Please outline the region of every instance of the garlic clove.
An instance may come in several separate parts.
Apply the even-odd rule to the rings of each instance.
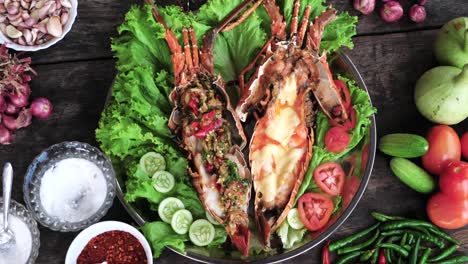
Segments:
[[[30,4],[29,10],[30,9],[31,10],[36,6],[37,2],[36,0],[32,0]]]
[[[65,25],[68,21],[69,17],[69,13],[68,12],[64,12],[61,14],[61,18],[60,20],[62,25]]]
[[[8,26],[4,23],[0,23],[0,31],[5,34],[6,34],[6,26]]]
[[[0,3],[0,13],[5,13],[6,12],[6,8],[5,8],[4,4]]]
[[[11,3],[11,0],[5,0],[4,3],[5,8],[7,6]]]
[[[44,0],[40,0],[36,2],[35,7],[38,9],[42,8],[44,5],[46,1]]]
[[[18,27],[23,21],[20,16],[18,19],[13,20],[9,21],[10,24],[16,27]]]
[[[18,38],[22,36],[22,32],[18,30],[13,26],[12,25],[8,25],[6,28],[6,32],[7,36],[14,39]]]
[[[26,29],[25,28],[22,32],[24,39],[26,43],[30,43],[32,40],[32,35],[30,30]]]
[[[60,0],[61,5],[67,8],[72,8],[72,5],[70,1],[68,0]]]
[[[26,45],[26,43],[23,37],[21,37],[17,39],[18,44],[22,45]]]
[[[9,4],[6,8],[6,9],[8,13],[8,14],[13,15],[14,15],[18,14],[19,10],[19,8],[15,5],[13,4],[15,3],[13,3]]]
[[[6,16],[2,14],[1,16],[0,14],[0,23],[6,22],[7,18]]]
[[[41,32],[45,34],[46,32],[47,34],[46,24],[40,23],[33,25],[33,28],[35,28],[39,30]]]
[[[36,20],[34,18],[30,17],[28,19],[24,20],[24,21],[27,26],[27,27],[31,27],[36,24]]]
[[[32,29],[31,30],[31,43],[30,45],[34,44],[38,37],[39,31],[38,29],[34,28]]]
[[[21,0],[21,7],[24,9],[28,10],[30,6],[30,2],[28,2],[25,0]]]
[[[52,18],[51,16],[47,24],[47,28],[48,34],[52,35],[54,37],[60,37],[62,34],[62,25],[60,22],[60,17],[56,16],[53,16]]]
[[[49,6],[49,14],[51,14],[55,12],[56,10],[57,5],[56,4],[53,0],[52,2],[48,2],[50,3]]]

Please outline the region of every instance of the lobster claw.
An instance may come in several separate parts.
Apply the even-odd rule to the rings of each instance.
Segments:
[[[248,256],[249,252],[250,244],[250,238],[251,232],[248,226],[248,215],[243,212],[238,211],[230,215],[231,220],[226,227],[226,230],[231,240],[232,244],[241,252],[243,256]]]

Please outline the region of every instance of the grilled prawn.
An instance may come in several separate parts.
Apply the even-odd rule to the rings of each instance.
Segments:
[[[175,106],[169,121],[169,128],[179,137],[181,147],[187,151],[189,163],[188,171],[193,179],[193,183],[206,210],[215,220],[224,225],[232,242],[244,256],[248,254],[250,239],[249,220],[247,211],[250,198],[251,182],[251,176],[241,151],[246,144],[246,139],[240,122],[234,112],[224,88],[221,78],[214,76],[213,51],[216,35],[247,5],[241,5],[230,13],[220,24],[208,32],[204,37],[204,43],[199,51],[194,32],[192,28],[183,30],[184,49],[179,45],[178,40],[174,34],[168,27],[155,6],[148,0],[148,4],[153,6],[152,10],[154,17],[165,29],[165,38],[172,54],[171,59],[173,64],[175,88],[171,93],[170,98]]]
[[[298,16],[300,5],[300,0],[295,1],[289,39],[286,36],[286,24],[274,0],[263,0],[263,4],[272,20],[271,29],[272,35],[253,62],[243,71],[239,78],[241,89],[241,98],[236,108],[237,114],[243,122],[253,109],[260,113],[250,142],[249,157],[255,192],[255,217],[263,242],[269,246],[270,236],[283,222],[294,203],[297,192],[312,156],[312,146],[314,142],[313,126],[315,113],[314,106],[316,101],[327,116],[339,123],[346,122],[347,116],[341,97],[336,88],[324,52],[320,55],[319,47],[323,30],[326,25],[335,19],[336,11],[330,8],[325,11],[309,25],[310,5],[305,8],[303,19],[298,31]],[[250,80],[244,84],[244,74],[250,71],[257,66]],[[307,27],[310,31],[306,35]]]

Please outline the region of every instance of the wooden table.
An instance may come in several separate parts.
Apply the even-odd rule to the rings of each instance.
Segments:
[[[22,191],[23,177],[28,165],[37,154],[50,145],[67,140],[77,140],[97,145],[94,135],[107,93],[115,74],[114,63],[110,49],[110,37],[116,36],[116,27],[121,23],[130,5],[143,2],[135,0],[120,1],[110,0],[87,0],[79,2],[77,19],[70,33],[60,42],[49,49],[31,54],[35,68],[39,74],[32,83],[33,97],[45,96],[51,99],[55,106],[55,112],[51,118],[44,121],[34,120],[33,125],[17,132],[14,144],[0,147],[0,164],[9,161],[13,162],[15,173],[13,192],[13,199],[24,204]],[[424,119],[417,111],[413,101],[413,88],[416,80],[424,72],[437,64],[432,51],[432,45],[439,27],[450,19],[468,14],[468,5],[467,0],[427,1],[427,21],[420,24],[413,23],[406,17],[396,23],[391,24],[383,22],[376,13],[364,17],[353,10],[349,0],[329,1],[339,10],[346,10],[359,17],[358,34],[354,39],[355,48],[348,53],[362,75],[369,89],[373,103],[379,109],[376,116],[378,135],[396,132],[411,132],[423,134],[432,124]],[[377,152],[373,173],[368,187],[358,206],[351,216],[332,237],[331,239],[349,234],[369,225],[372,221],[369,213],[375,210],[395,214],[418,217],[425,217],[425,206],[427,198],[411,190],[392,175],[388,166],[389,158]],[[67,249],[76,234],[54,232],[41,226],[41,246],[37,263],[49,264],[56,263],[63,263]],[[132,220],[116,198],[112,208],[103,220],[118,220],[131,223]],[[319,248],[293,259],[292,263],[319,263]],[[162,263],[189,263],[190,261],[167,250],[157,262]],[[468,227],[452,233],[458,238],[464,241],[462,251],[468,252]],[[456,127],[459,133],[468,130],[468,120]],[[404,6],[410,6],[409,1],[403,0]]]

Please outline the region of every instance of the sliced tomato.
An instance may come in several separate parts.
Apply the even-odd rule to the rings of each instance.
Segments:
[[[342,192],[344,184],[345,178],[345,174],[340,164],[333,162],[327,162],[317,167],[314,171],[314,177],[315,181],[322,191],[329,195],[334,196],[338,195]]]
[[[361,155],[361,170],[364,171],[365,171],[367,165],[369,150],[369,144],[366,144],[363,149]]]
[[[331,127],[327,132],[325,136],[325,146],[327,150],[334,153],[338,153],[344,151],[348,146],[350,142],[351,138],[350,136],[344,128],[340,127]]]
[[[343,104],[346,110],[348,110],[351,106],[351,102],[350,93],[348,88],[346,84],[341,80],[334,80],[334,82],[339,93],[342,98]]]
[[[350,107],[349,111],[348,112],[348,119],[343,123],[342,124],[333,119],[330,119],[329,122],[330,125],[335,127],[335,126],[344,128],[347,131],[349,131],[355,128],[357,123],[357,117],[356,112],[353,107]]]
[[[347,208],[347,207],[350,203],[354,197],[360,185],[360,180],[357,176],[352,176],[347,179],[342,193],[343,203],[343,208]]]
[[[333,211],[334,207],[333,201],[328,197],[324,195],[312,192],[303,194],[298,201],[298,210],[299,216],[302,222],[307,229],[311,231],[316,231],[325,226],[330,219],[331,215]]]

